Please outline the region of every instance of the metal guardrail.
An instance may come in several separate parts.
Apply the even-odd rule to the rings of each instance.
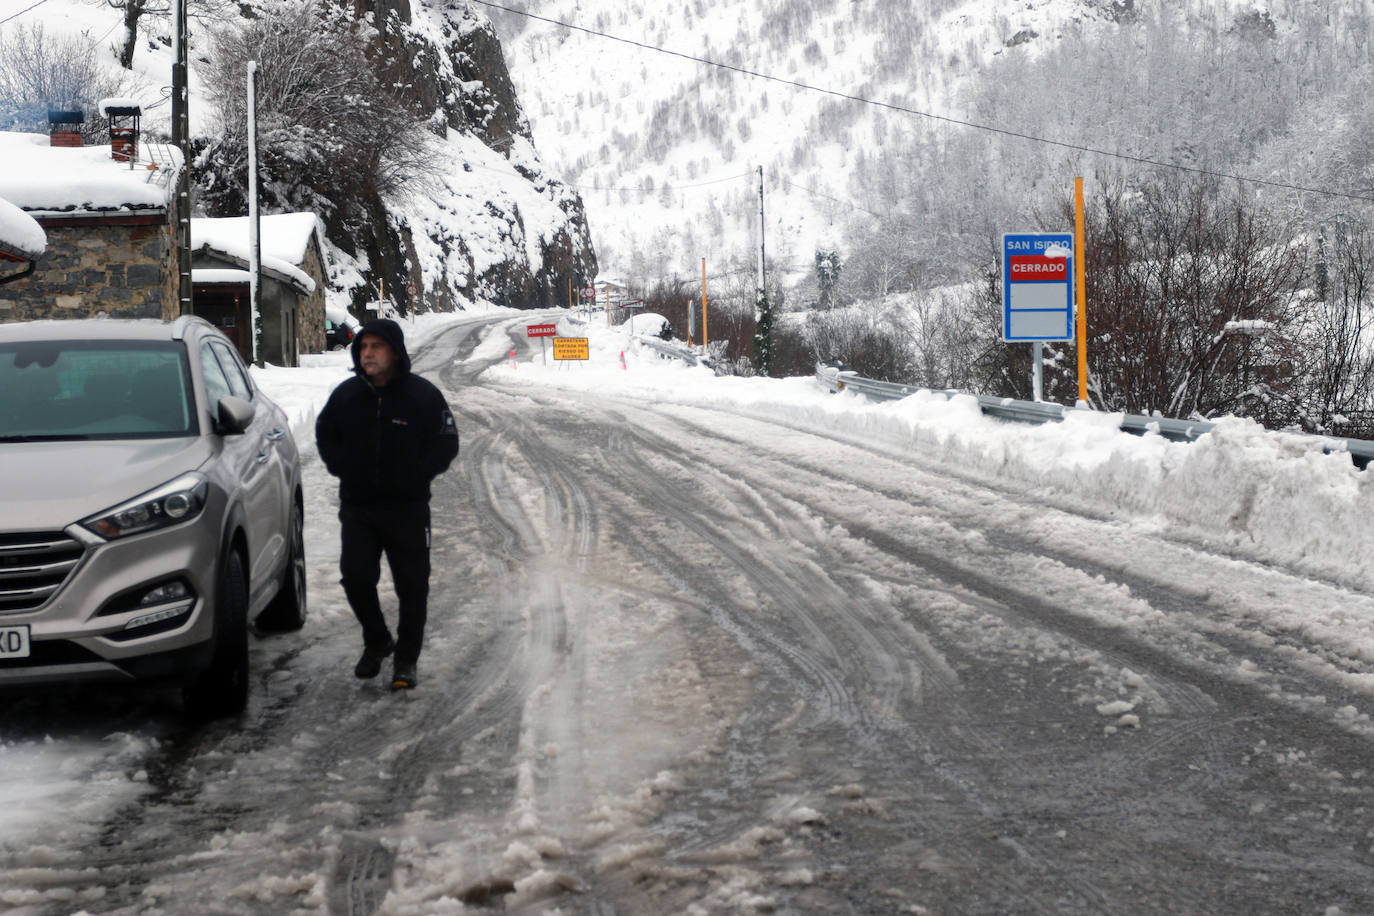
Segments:
[[[663,356],[681,359],[691,366],[710,365],[699,353],[684,346],[647,335],[636,334],[632,338],[639,344],[647,347]]]
[[[924,390],[950,397],[967,393],[953,390],[935,390],[863,378],[850,371],[817,364],[816,379],[833,391],[851,390],[879,400],[897,400]],[[976,395],[980,408],[984,414],[1021,422],[1037,423],[1060,422],[1071,413],[1093,411],[1051,403],[1021,401],[1015,399]],[[1139,415],[1123,414],[1120,425],[1122,430],[1139,435],[1154,432],[1173,441],[1191,442],[1215,428],[1215,424],[1207,421],[1189,421]],[[1357,467],[1364,469],[1374,457],[1374,442],[1341,437],[1319,436],[1327,453],[1348,452]]]

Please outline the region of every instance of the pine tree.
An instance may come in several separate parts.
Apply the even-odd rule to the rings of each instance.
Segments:
[[[838,250],[816,250],[815,259],[815,266],[819,293],[818,307],[822,309],[830,309],[835,307],[836,290],[843,268]]]
[[[772,305],[765,290],[759,289],[756,295],[755,322],[755,331],[753,341],[755,363],[758,374],[765,377],[771,374],[774,356],[774,346],[772,334],[773,316]]]

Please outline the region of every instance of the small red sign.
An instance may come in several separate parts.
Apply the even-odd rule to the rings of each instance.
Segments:
[[[527,338],[548,337],[556,337],[556,324],[534,324],[527,326]]]
[[[1011,282],[1068,282],[1068,269],[1067,258],[1052,258],[1030,255],[1012,255],[1009,259],[1010,263],[1009,268]]]

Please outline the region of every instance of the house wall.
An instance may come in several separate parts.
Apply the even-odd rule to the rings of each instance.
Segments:
[[[39,220],[47,235],[48,246],[31,276],[0,287],[0,321],[93,317],[100,313],[117,318],[175,318],[179,310],[176,294],[176,244],[165,213],[134,216]]]
[[[298,332],[301,353],[317,353],[326,351],[325,328],[325,296],[328,277],[317,239],[312,237],[300,268],[315,281],[315,291],[307,298],[301,299],[298,305]]]
[[[291,346],[291,322],[299,323],[296,312],[298,293],[295,289],[268,276],[262,276],[259,294],[260,329],[258,340],[258,356],[261,361],[277,366],[292,367],[297,365],[297,354]]]

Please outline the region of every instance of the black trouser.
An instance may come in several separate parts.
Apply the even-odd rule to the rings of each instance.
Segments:
[[[392,575],[399,604],[399,621],[397,631],[396,660],[398,664],[414,664],[419,658],[426,620],[430,569],[430,517],[428,502],[360,506],[345,504],[340,508],[341,534],[341,583],[354,613],[362,626],[365,644],[370,645],[386,644],[391,635],[380,607],[377,588],[380,576],[380,557],[385,553]]]

